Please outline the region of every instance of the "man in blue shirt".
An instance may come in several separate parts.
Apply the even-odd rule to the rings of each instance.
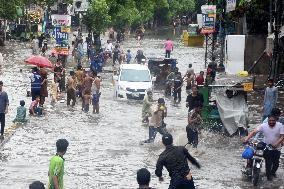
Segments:
[[[4,139],[4,135],[5,121],[5,114],[9,113],[8,112],[9,101],[7,93],[4,91],[3,90],[3,83],[4,82],[0,81],[0,115],[1,131],[1,135],[0,139]]]
[[[32,70],[32,74],[30,78],[31,80],[31,89],[32,101],[34,101],[36,97],[36,96],[40,96],[41,84],[41,76],[39,72],[37,67],[34,67]]]

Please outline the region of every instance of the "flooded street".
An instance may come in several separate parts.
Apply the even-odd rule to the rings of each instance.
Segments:
[[[31,117],[29,123],[18,129],[10,139],[0,150],[0,178],[1,182],[0,189],[26,189],[32,181],[39,180],[46,184],[48,180],[47,172],[50,158],[56,152],[55,143],[58,138],[65,138],[70,142],[65,158],[65,167],[64,184],[66,189],[124,189],[137,188],[136,172],[139,168],[146,167],[152,174],[151,186],[160,189],[166,189],[170,180],[167,170],[163,170],[165,181],[160,183],[154,173],[158,155],[165,149],[161,142],[161,137],[158,133],[154,144],[139,145],[139,142],[148,138],[148,128],[141,124],[141,116],[142,102],[131,100],[114,100],[110,73],[101,74],[103,79],[100,102],[100,115],[82,112],[80,102],[73,108],[67,108],[66,103],[57,103],[54,107],[50,106],[50,97],[46,103],[46,114],[42,117]],[[199,148],[202,153],[196,157],[202,166],[200,171],[190,164],[197,189],[242,189],[253,188],[251,182],[245,181],[242,177],[241,170],[245,162],[241,157],[243,146],[238,137],[227,137],[217,133],[202,131]],[[26,108],[30,105],[31,99],[26,97],[26,91],[30,85],[28,75],[29,67],[22,61],[32,53],[26,44],[11,43],[1,50],[5,60],[4,65],[0,72],[0,78],[4,83],[4,90],[8,93],[10,102],[9,113],[6,119],[6,127],[12,125],[11,120],[15,117],[16,109],[21,99],[26,100]],[[182,96],[182,103],[178,106],[174,106],[170,99],[166,100],[168,108],[168,116],[165,120],[169,131],[173,135],[175,144],[183,145],[187,142],[185,129],[187,122],[187,109],[185,105],[186,95],[184,86]],[[204,68],[204,49],[184,47],[178,35],[174,42],[175,46],[172,56],[178,60],[180,71],[184,74],[190,62],[197,73]],[[146,56],[154,55],[159,56],[164,56],[163,43],[167,37],[146,37],[140,47],[134,39],[129,39],[123,43],[124,50],[130,49],[133,56],[138,49],[143,49]],[[265,176],[260,184],[260,188],[273,189],[284,189],[284,162],[282,157],[278,173],[278,178],[271,182],[267,182]],[[260,107],[254,109],[252,116],[261,117]],[[154,100],[164,95],[159,91],[154,91]],[[23,68],[23,74],[19,70]]]

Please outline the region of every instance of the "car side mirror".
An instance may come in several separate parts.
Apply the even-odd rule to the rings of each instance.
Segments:
[[[155,82],[156,81],[156,77],[152,77],[152,82]]]

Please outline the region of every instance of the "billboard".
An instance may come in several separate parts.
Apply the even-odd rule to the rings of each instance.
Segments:
[[[69,15],[62,15],[55,14],[51,15],[52,20],[52,24],[54,27],[53,34],[52,32],[53,38],[57,39],[56,40],[56,48],[53,49],[53,52],[57,53],[55,54],[68,55],[69,48],[68,50],[69,42],[69,35],[71,23],[71,16]]]
[[[51,16],[52,20],[52,24],[53,26],[57,26],[70,27],[71,25],[71,16],[69,15],[62,15],[54,14],[52,15]]]
[[[215,32],[215,28],[216,14],[216,5],[203,5],[202,7],[201,5],[202,19],[202,26],[201,33],[204,34],[210,34]]]

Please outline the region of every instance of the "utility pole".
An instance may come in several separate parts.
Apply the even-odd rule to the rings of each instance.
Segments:
[[[62,60],[62,65],[64,69],[61,82],[62,82],[61,85],[64,92],[65,90],[65,82],[66,74],[65,70],[67,61],[68,53],[66,54],[62,53],[62,51],[58,51],[61,53],[58,53],[58,59]],[[67,3],[62,0],[58,0],[58,15],[66,15],[67,13]],[[60,47],[58,48],[62,48],[63,44],[60,44]],[[61,30],[60,32],[63,33]],[[60,42],[62,43],[63,41]],[[61,29],[62,30],[62,26]],[[67,38],[68,40],[68,37]]]
[[[201,33],[205,35],[205,68],[207,68],[208,64],[216,60],[214,59],[216,58],[214,54],[215,52],[215,47],[216,33],[215,29],[216,13],[216,6],[214,5],[210,5],[211,3],[213,4],[214,2],[214,0],[209,0],[208,2],[207,0],[207,5],[204,5],[201,7],[202,11],[203,23],[204,25],[201,31]],[[211,17],[209,17],[208,10],[210,9],[215,9],[215,16]]]

